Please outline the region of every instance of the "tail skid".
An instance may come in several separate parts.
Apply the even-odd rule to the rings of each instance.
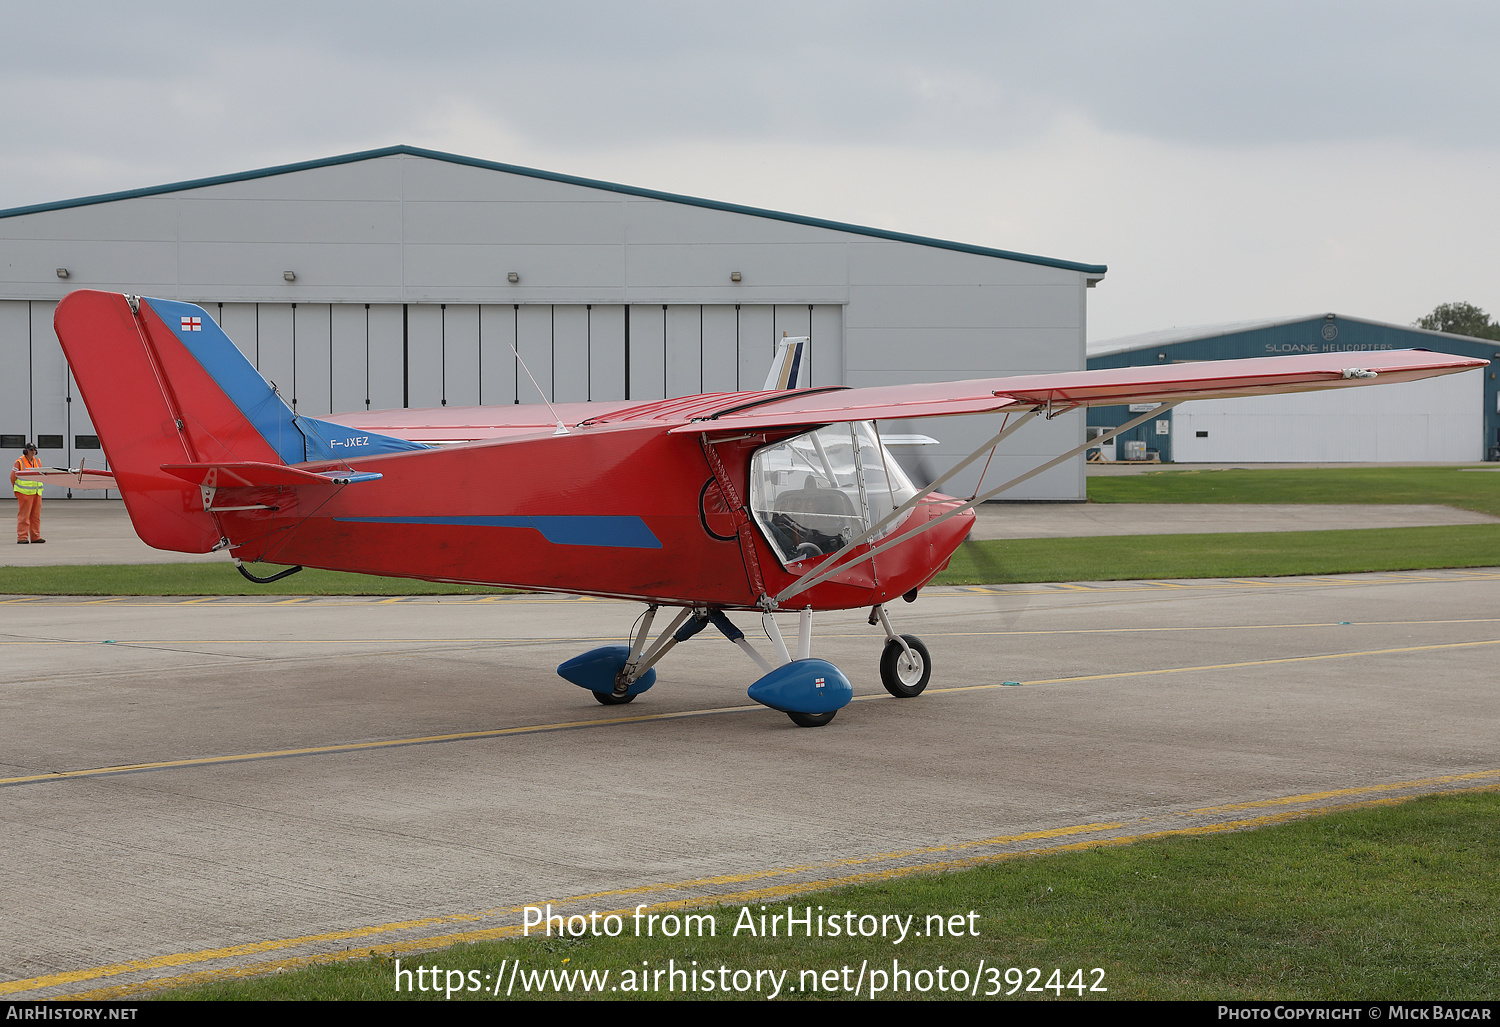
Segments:
[[[381,453],[426,449],[423,444],[370,433],[355,433],[346,427],[295,414],[200,306],[174,301],[79,290],[65,298],[56,311],[54,326],[109,461],[138,535],[154,548],[203,553],[223,546],[225,537],[214,511],[213,493],[216,488],[339,486],[372,477],[353,470],[349,460]],[[333,462],[349,471],[314,474],[288,466],[306,462]]]

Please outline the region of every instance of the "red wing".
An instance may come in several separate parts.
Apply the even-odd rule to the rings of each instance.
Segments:
[[[1324,389],[1407,381],[1482,367],[1487,361],[1417,350],[1299,355],[1068,372],[1013,377],[858,388],[714,394],[632,404],[628,401],[555,404],[557,414],[567,425],[651,420],[677,423],[671,433],[816,425],[855,420],[879,420],[981,413],[1050,402],[1063,407],[1210,398]],[[425,410],[362,411],[328,416],[325,420],[411,440],[433,443],[512,439],[551,433],[555,423],[548,407],[540,404]],[[1353,377],[1348,371],[1374,371],[1375,377]]]
[[[427,444],[454,443],[518,438],[552,433],[557,423],[544,404],[506,405],[360,411],[328,415],[321,418],[332,423]],[[628,402],[617,401],[610,403],[558,403],[553,406],[569,426],[605,412],[631,406]]]
[[[702,418],[670,430],[677,433],[823,424],[855,420],[890,419],[965,414],[1050,403],[1063,407],[1230,397],[1404,382],[1483,367],[1488,361],[1418,350],[1298,355],[1092,370],[1001,378],[854,389],[813,394],[800,393],[758,404],[753,409]]]

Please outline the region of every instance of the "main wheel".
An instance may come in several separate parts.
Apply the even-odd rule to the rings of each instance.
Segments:
[[[910,698],[919,695],[928,684],[931,672],[931,660],[927,649],[920,639],[912,635],[902,635],[910,652],[894,639],[888,640],[880,662],[880,671],[883,685],[890,694],[899,698]]]
[[[623,696],[616,696],[611,692],[603,692],[595,691],[591,693],[600,704],[610,706],[627,704],[633,701],[636,695],[630,694]]]
[[[837,710],[824,713],[816,714],[792,712],[788,712],[789,717],[798,727],[819,727],[828,724],[835,717]]]

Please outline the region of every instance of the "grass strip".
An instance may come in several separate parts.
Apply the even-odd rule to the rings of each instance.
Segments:
[[[1391,504],[1442,504],[1500,517],[1500,471],[1494,463],[1469,468],[1424,466],[1282,469],[1168,470],[1122,475],[1099,475],[1088,478],[1088,497],[1091,502],[1112,503]]]
[[[1254,577],[1446,568],[1500,566],[1500,524],[1321,531],[1118,536],[973,541],[964,544],[936,580],[937,584],[987,584],[1180,578]]]
[[[1107,993],[1084,992],[1082,997],[1171,1000],[1492,999],[1500,990],[1500,928],[1493,913],[1500,894],[1500,793],[1485,791],[1428,797],[1323,815],[1252,831],[1171,838],[1014,859],[956,873],[908,878],[766,903],[768,915],[791,905],[798,912],[912,915],[919,930],[930,916],[965,917],[963,937],[910,937],[899,946],[878,938],[768,938],[732,935],[742,907],[713,907],[716,938],[633,938],[629,918],[620,937],[516,939],[463,945],[426,955],[400,956],[403,969],[436,966],[485,984],[519,960],[523,972],[609,972],[606,987],[618,987],[641,969],[691,968],[710,969],[787,971],[784,998],[849,997],[826,987],[823,973],[862,966],[891,970],[893,958],[910,971],[966,970],[972,985],[978,963],[997,968],[1001,994],[1010,989],[1005,968],[1024,970],[1015,998],[1078,998],[1070,979],[1092,986],[1099,966]],[[171,999],[444,999],[443,991],[395,994],[395,960],[376,951],[373,957],[166,993]],[[702,990],[606,991],[592,998],[720,998],[724,992]],[[970,997],[929,987],[880,997]],[[591,997],[556,988],[556,976],[531,998]],[[491,998],[486,992],[457,991],[451,998]],[[1057,990],[1046,988],[1054,968],[1060,970]],[[967,935],[972,910],[977,937]],[[983,973],[980,995],[992,987]]]
[[[964,544],[936,580],[936,584],[1001,584],[1030,582],[1274,576],[1490,566],[1500,566],[1500,524],[1331,531],[1122,536],[975,541]],[[29,567],[0,567],[0,594],[105,596],[373,595],[377,596],[503,594],[513,590],[481,586],[465,586],[310,569],[267,586],[247,582],[227,564],[162,564]]]
[[[269,585],[258,585],[248,581],[227,563],[0,567],[0,594],[108,596],[369,595],[389,596],[469,594],[506,594],[515,590],[493,587],[434,583],[413,579],[375,576],[310,568]],[[247,564],[251,572],[264,577],[283,568]]]
[[[966,543],[936,580],[940,584],[993,584],[1056,581],[1320,574],[1500,565],[1500,524],[1416,528],[1002,540]],[[1443,504],[1500,516],[1500,474],[1490,464],[1491,473],[1454,467],[1375,467],[1287,469],[1171,470],[1088,479],[1089,500],[1108,503],[1359,503]],[[310,570],[265,587],[247,582],[225,563],[76,567],[0,567],[0,593],[47,595],[421,595],[505,592],[510,590]]]

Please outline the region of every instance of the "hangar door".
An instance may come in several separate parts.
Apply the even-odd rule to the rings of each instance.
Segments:
[[[0,414],[0,458],[6,471],[0,496],[14,496],[8,477],[9,469],[21,455],[25,440],[36,441],[39,461],[45,466],[104,468],[106,464],[86,408],[80,399],[53,329],[54,301],[0,301]],[[65,489],[49,484],[43,490],[44,499],[67,496]],[[102,491],[77,495],[105,496]],[[108,497],[118,499],[118,494],[110,489]]]
[[[268,304],[228,303],[205,305],[243,352],[300,412],[311,415],[374,409],[538,403],[540,395],[516,364],[513,345],[547,399],[554,401],[647,400],[710,392],[761,388],[781,333],[811,337],[813,385],[843,383],[843,318],[839,305],[549,304]]]
[[[216,303],[202,303],[251,362],[301,414],[315,415],[376,409],[533,403],[541,399],[511,353],[514,344],[546,397],[552,401],[647,400],[710,392],[761,388],[781,334],[811,338],[812,385],[843,384],[843,321],[841,305],[773,304],[741,305],[645,304],[444,304]],[[0,458],[13,463],[25,439],[37,440],[43,465],[104,467],[103,454],[51,326],[56,303],[0,300],[0,435]],[[44,495],[59,498],[65,491],[49,484]]]

